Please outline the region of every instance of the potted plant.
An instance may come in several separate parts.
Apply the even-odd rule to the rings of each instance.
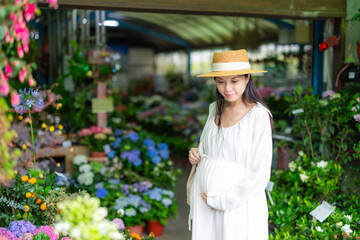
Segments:
[[[157,236],[161,236],[163,233],[164,226],[167,225],[167,221],[170,217],[174,217],[178,213],[177,208],[177,204],[174,192],[172,191],[156,187],[154,187],[148,191],[143,195],[145,195],[144,199],[151,205],[151,209],[145,214],[145,218],[147,221],[148,232],[153,232]]]
[[[105,144],[107,144],[109,140],[108,141],[108,137],[111,133],[112,135],[112,130],[110,128],[106,128],[99,126],[91,126],[93,127],[81,129],[79,133],[79,137],[81,138],[80,143],[87,145],[89,148],[91,153],[91,157],[105,157],[106,155],[103,148]]]

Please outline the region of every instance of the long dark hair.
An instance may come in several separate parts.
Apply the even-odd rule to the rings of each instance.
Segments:
[[[242,95],[242,99],[245,104],[248,105],[255,104],[259,102],[264,106],[267,108],[266,104],[264,102],[258,92],[252,78],[251,74],[250,77],[245,89]],[[217,88],[216,91],[216,96],[217,108],[216,112],[217,120],[216,124],[217,124],[220,130],[221,127],[221,118],[225,105],[226,100],[225,99],[220,93]],[[271,124],[272,130],[273,128],[273,122],[272,117],[270,117]],[[216,81],[216,77],[214,77],[215,82]],[[247,77],[246,74],[245,77]]]

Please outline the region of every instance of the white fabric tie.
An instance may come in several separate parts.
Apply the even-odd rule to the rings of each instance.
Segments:
[[[212,66],[212,71],[225,71],[242,70],[246,70],[251,68],[251,64],[250,66],[249,62],[230,62],[228,63],[213,63]]]

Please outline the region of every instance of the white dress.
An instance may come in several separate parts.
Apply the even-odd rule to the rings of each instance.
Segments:
[[[236,125],[219,129],[215,122],[216,102],[210,104],[208,118],[200,139],[199,150],[201,159],[196,169],[196,173],[190,193],[190,205],[189,228],[192,228],[192,240],[263,240],[268,239],[268,212],[265,188],[270,178],[272,155],[272,143],[270,115],[270,111],[258,102]],[[207,206],[199,193],[207,192],[208,205]]]

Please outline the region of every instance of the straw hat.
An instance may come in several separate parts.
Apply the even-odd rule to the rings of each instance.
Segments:
[[[247,52],[244,48],[240,50],[236,50],[221,52],[215,52],[213,56],[212,72],[204,74],[197,75],[197,77],[217,77],[224,76],[239,75],[251,73],[255,73],[268,72],[263,70],[256,70],[250,69],[250,65]]]

